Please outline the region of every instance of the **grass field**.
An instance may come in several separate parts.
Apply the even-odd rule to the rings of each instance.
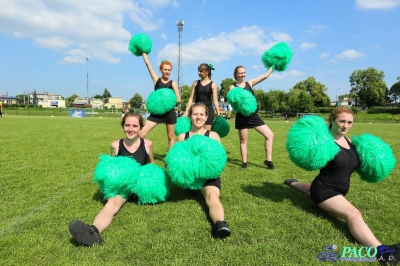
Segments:
[[[286,135],[292,122],[286,123],[280,120],[267,120],[268,124],[275,134],[273,160],[276,167],[275,171],[266,170],[262,163],[264,159],[263,138],[253,130],[249,130],[248,153],[248,169],[241,169],[238,137],[231,121],[232,132],[222,141],[227,151],[228,163],[222,175],[222,189],[221,200],[225,208],[226,220],[232,229],[232,236],[223,241],[212,239],[210,235],[211,226],[202,196],[198,191],[188,191],[173,187],[168,201],[160,204],[141,206],[129,201],[116,216],[111,226],[102,233],[104,246],[89,248],[77,245],[68,232],[68,225],[71,220],[78,219],[90,224],[103,205],[96,185],[92,181],[94,168],[101,153],[109,154],[110,141],[124,137],[118,118],[83,118],[20,116],[7,116],[0,119],[0,200],[0,260],[2,265],[321,265],[316,256],[328,245],[336,244],[341,251],[344,246],[361,247],[351,236],[344,222],[319,209],[308,197],[282,184],[284,179],[294,177],[310,183],[318,172],[307,172],[290,163],[285,147]],[[352,177],[352,185],[347,198],[362,212],[367,223],[380,241],[389,244],[400,242],[399,215],[397,205],[400,201],[400,196],[397,179],[400,174],[399,163],[390,176],[379,184],[368,184],[360,181],[356,173]],[[400,124],[377,124],[355,123],[351,134],[371,133],[390,144],[398,160],[400,152]],[[153,140],[156,164],[164,166],[163,160],[167,149],[167,140],[164,125],[159,125],[147,137]]]

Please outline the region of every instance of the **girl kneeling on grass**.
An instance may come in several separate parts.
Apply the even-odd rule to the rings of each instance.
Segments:
[[[153,150],[152,142],[149,139],[139,138],[139,132],[143,127],[143,119],[139,113],[127,112],[122,119],[121,125],[125,133],[125,138],[111,142],[111,156],[126,156],[135,159],[139,164],[144,165],[150,163],[154,163]],[[100,233],[110,226],[115,214],[116,214],[127,200],[119,195],[109,198],[102,210],[98,213],[94,220],[92,225],[89,226],[78,220],[71,221],[69,225],[69,230],[73,238],[80,243],[88,246],[92,246],[96,244],[101,245],[104,240],[100,237]]]
[[[230,236],[231,232],[227,224],[224,220],[224,209],[219,197],[220,196],[221,182],[219,177],[207,180],[204,184],[201,191],[209,211],[209,215],[213,223],[212,231],[211,232],[213,237],[218,238],[225,238]],[[218,134],[205,128],[205,124],[208,118],[208,108],[203,103],[199,102],[194,104],[189,108],[188,113],[192,125],[191,130],[178,136],[178,142],[184,141],[190,138],[196,134],[203,135],[220,142],[220,138]],[[211,153],[209,156],[213,156]]]
[[[384,245],[378,241],[363,219],[360,211],[349,202],[345,197],[350,187],[350,176],[360,165],[360,159],[355,147],[345,135],[351,128],[353,124],[354,114],[350,108],[343,106],[335,108],[331,113],[329,118],[330,124],[329,126],[330,132],[340,149],[339,153],[321,169],[319,174],[311,184],[299,182],[297,179],[287,179],[283,183],[294,188],[310,196],[313,201],[321,208],[345,220],[353,237],[360,243],[365,246],[378,248],[377,260],[385,265],[387,263],[395,265],[400,261],[400,244],[390,245],[392,246]]]

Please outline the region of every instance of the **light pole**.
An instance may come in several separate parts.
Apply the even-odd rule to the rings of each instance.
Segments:
[[[182,97],[182,91],[181,86],[182,88],[181,81],[181,60],[182,62],[181,56],[182,52],[181,45],[182,32],[184,24],[184,21],[180,19],[176,23],[177,28],[178,26],[178,81],[178,88],[180,92],[180,93]]]
[[[332,90],[336,91],[336,106],[338,106],[338,100],[337,95],[337,91],[341,89],[339,88],[337,88]]]
[[[88,76],[88,67],[89,55],[86,55],[87,63],[87,104],[89,104],[89,99],[88,94],[89,96],[89,91]]]

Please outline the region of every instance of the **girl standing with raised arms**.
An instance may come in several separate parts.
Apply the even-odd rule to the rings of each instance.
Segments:
[[[172,69],[172,65],[169,61],[163,60],[160,65],[161,79],[154,71],[146,53],[143,53],[142,56],[151,77],[155,85],[154,88],[156,90],[162,88],[169,88],[174,91],[177,99],[177,103],[181,103],[181,98],[177,84],[174,81],[170,80],[170,76]],[[139,133],[139,137],[143,138],[156,126],[161,123],[166,125],[168,140],[168,149],[171,148],[175,141],[174,136],[174,132],[176,121],[176,113],[174,108],[162,115],[150,114],[149,118],[147,119],[143,128]]]
[[[274,134],[270,129],[259,116],[256,111],[248,116],[245,116],[238,112],[235,118],[235,129],[238,129],[239,136],[240,142],[240,149],[242,160],[242,168],[247,168],[247,151],[248,129],[254,128],[257,132],[261,134],[265,139],[264,145],[266,158],[264,162],[268,169],[273,170],[275,169],[274,165],[272,161],[272,150]],[[243,89],[248,91],[254,95],[252,88],[257,84],[268,78],[272,72],[272,68],[269,68],[266,73],[256,78],[252,79],[247,82],[245,81],[246,75],[246,69],[242,66],[237,66],[234,71],[235,84],[230,86],[230,90],[236,87],[244,88]]]

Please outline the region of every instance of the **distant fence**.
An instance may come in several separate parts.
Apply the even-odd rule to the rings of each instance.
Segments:
[[[50,109],[46,110],[28,109],[24,109],[6,110],[4,108],[2,112],[4,116],[15,116],[13,115],[22,116],[42,116],[67,117],[71,116],[72,109],[60,110],[54,110]],[[98,112],[86,111],[84,117],[87,118],[94,117],[115,118],[121,118],[121,113],[119,112]]]

